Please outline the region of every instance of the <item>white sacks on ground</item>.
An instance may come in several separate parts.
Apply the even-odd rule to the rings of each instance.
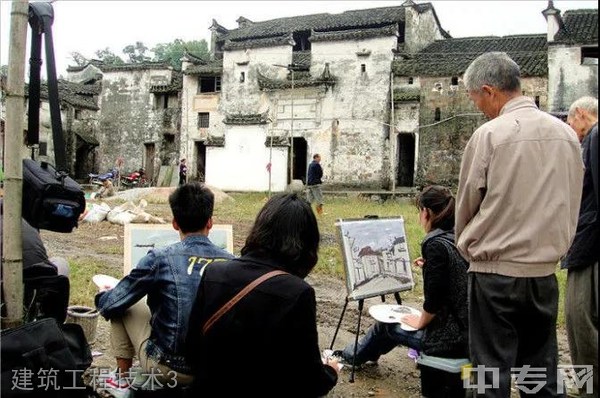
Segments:
[[[101,204],[91,204],[91,208],[87,209],[83,218],[82,221],[85,222],[95,223],[100,222],[107,218],[107,214],[112,210],[106,203],[102,202]]]
[[[156,217],[148,213],[144,210],[147,205],[146,201],[142,199],[137,206],[133,204],[133,202],[129,201],[121,205],[116,207],[108,213],[107,218],[111,223],[124,225],[130,223],[155,223],[162,224],[166,222],[162,218]]]

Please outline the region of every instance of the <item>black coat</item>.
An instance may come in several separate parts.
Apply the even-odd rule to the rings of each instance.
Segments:
[[[268,260],[247,255],[225,263],[213,264],[206,268],[190,318],[186,350],[195,378],[192,388],[198,396],[211,397],[259,396],[264,397],[315,397],[324,395],[337,383],[337,375],[331,367],[322,364],[318,342],[316,318],[316,303],[314,289],[300,278],[289,274],[276,276],[260,284],[217,321],[204,337],[201,332],[203,324],[224,304],[255,279],[279,267]]]
[[[322,180],[323,172],[322,168],[319,162],[313,160],[309,165],[307,175],[307,185],[315,185],[322,184]]]
[[[436,316],[426,327],[422,342],[423,352],[429,355],[454,358],[468,357],[467,271],[468,263],[458,252],[454,244],[454,232],[437,229],[427,234],[422,244],[422,253],[425,263],[423,269],[424,291],[425,300],[423,306],[426,311]]]
[[[577,228],[573,243],[569,250],[566,258],[563,262],[562,266],[569,269],[582,268],[590,266],[599,261],[599,252],[598,248],[600,232],[600,220],[598,217],[598,203],[599,199],[598,194],[598,125],[595,124],[582,142],[582,153],[585,169],[582,196]]]

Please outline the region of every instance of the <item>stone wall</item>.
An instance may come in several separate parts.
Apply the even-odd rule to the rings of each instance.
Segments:
[[[581,51],[581,47],[577,46],[557,45],[550,45],[548,52],[548,82],[549,110],[552,112],[562,112],[567,111],[572,103],[579,98],[583,96],[598,96],[598,64],[582,64]]]
[[[110,169],[114,164],[116,159],[121,157],[125,160],[124,171],[129,172],[142,167],[150,167],[146,164],[145,153],[146,149],[144,144],[155,144],[155,150],[154,167],[155,171],[161,161],[159,155],[165,139],[164,132],[174,131],[171,126],[164,127],[164,110],[155,108],[155,101],[154,94],[150,93],[150,88],[157,79],[171,81],[171,70],[164,69],[144,69],[140,70],[114,71],[103,73],[102,90],[99,102],[101,110],[99,124],[99,135],[98,139],[101,143],[98,149],[99,171]]]
[[[433,183],[456,187],[458,180],[463,149],[474,131],[488,120],[473,105],[466,92],[462,79],[458,79],[458,85],[451,86],[452,77],[420,77],[421,91],[418,134],[419,140],[417,170],[415,185],[419,187]],[[524,95],[539,99],[541,110],[547,110],[547,79],[538,77],[522,78],[522,88]],[[436,108],[439,108],[439,122],[436,118]]]

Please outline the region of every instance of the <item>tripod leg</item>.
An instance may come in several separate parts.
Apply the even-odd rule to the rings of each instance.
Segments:
[[[331,343],[329,348],[332,350],[333,350],[334,344],[340,327],[346,310],[348,303],[348,298],[346,298],[340,318],[338,322],[338,324],[334,333],[334,335]]]
[[[400,296],[399,292],[395,292],[394,295],[395,298],[398,304],[400,305],[402,304],[402,300]]]
[[[349,382],[352,383],[354,382],[355,366],[356,355],[357,353],[358,339],[360,330],[361,320],[364,303],[364,299],[360,299],[358,304],[359,306],[358,323],[355,338],[354,350],[352,362],[352,369],[351,376]]]

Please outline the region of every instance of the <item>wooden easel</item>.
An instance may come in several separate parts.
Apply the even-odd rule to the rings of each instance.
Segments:
[[[399,291],[408,290],[406,289],[395,291],[392,288],[391,291],[383,292],[378,292],[384,294],[376,294],[371,296],[367,296],[359,298],[354,298],[346,295],[344,306],[330,345],[330,349],[333,350],[334,344],[349,302],[349,301],[354,300],[358,301],[358,322],[355,335],[354,353],[352,361],[352,370],[349,382],[354,383],[355,364],[357,349],[363,310],[364,306],[364,300],[370,298],[380,296],[382,302],[385,302],[385,295],[389,294],[393,294],[396,301],[400,306],[402,302]],[[379,216],[375,215],[365,215],[363,219],[379,219]]]
[[[358,299],[358,319],[356,331],[355,335],[354,350],[352,361],[352,367],[351,376],[349,380],[350,384],[354,382],[355,368],[355,362],[356,358],[358,341],[360,330],[362,314],[364,306],[364,302],[366,298]],[[329,348],[333,351],[334,344],[344,316],[350,299],[346,297],[342,312],[339,320],[331,343]],[[400,306],[402,304],[402,300],[398,291],[393,294],[396,301]],[[381,301],[385,303],[385,295],[381,295]]]

